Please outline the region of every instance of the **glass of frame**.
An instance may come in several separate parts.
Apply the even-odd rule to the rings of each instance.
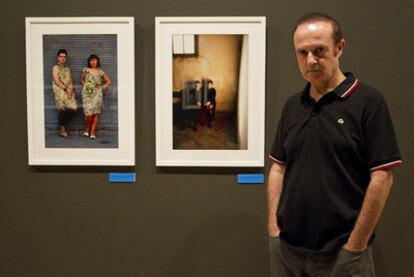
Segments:
[[[258,167],[264,166],[264,133],[265,113],[264,109],[265,91],[265,17],[156,17],[156,162],[156,166],[195,166]]]
[[[43,18],[26,18],[26,48],[27,106],[29,165],[113,165],[126,166],[135,164],[134,79],[134,19],[130,17],[45,17]]]

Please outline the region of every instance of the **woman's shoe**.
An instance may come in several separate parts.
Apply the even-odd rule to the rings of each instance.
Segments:
[[[91,135],[90,138],[91,140],[95,140],[96,138],[96,136],[95,135]]]
[[[60,136],[64,138],[67,138],[68,136],[67,132],[63,131],[65,132],[60,132],[59,135]]]
[[[68,137],[68,133],[67,133],[65,128],[64,126],[60,126],[59,131],[59,136],[64,137],[62,138],[66,138]]]
[[[85,137],[89,137],[89,133],[88,132],[84,132],[83,136]]]

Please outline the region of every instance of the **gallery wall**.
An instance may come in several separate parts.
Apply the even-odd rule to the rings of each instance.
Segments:
[[[236,185],[237,173],[267,173],[271,163],[267,161],[265,168],[156,168],[155,163],[155,35],[154,16],[267,16],[266,111],[266,153],[270,148],[282,105],[293,94],[303,88],[304,84],[297,69],[291,41],[291,31],[296,19],[305,13],[313,11],[327,12],[339,20],[347,40],[342,65],[343,71],[353,71],[360,80],[381,90],[389,104],[405,165],[395,169],[394,185],[378,229],[374,248],[377,276],[414,277],[413,251],[414,215],[413,210],[414,189],[411,165],[414,161],[413,136],[413,119],[414,95],[412,91],[414,51],[414,2],[399,0],[390,1],[288,0],[231,0],[217,1],[195,0],[139,1],[89,0],[56,1],[2,0],[0,12],[0,33],[3,40],[0,46],[1,129],[0,142],[0,276],[269,276],[268,249],[266,230],[266,194],[264,185]],[[27,144],[25,59],[25,16],[135,16],[136,167],[28,167]],[[137,182],[132,184],[109,184],[107,172],[133,172],[137,173]]]

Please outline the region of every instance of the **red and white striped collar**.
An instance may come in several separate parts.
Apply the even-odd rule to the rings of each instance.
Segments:
[[[354,90],[359,84],[360,83],[358,79],[355,79],[355,80],[351,87],[347,90],[339,97],[344,98],[345,98],[354,91]]]
[[[359,80],[355,78],[353,74],[350,72],[344,74],[347,78],[343,81],[332,91],[331,92],[337,95],[339,98],[344,99],[348,97],[358,86],[360,84]],[[310,92],[311,84],[309,83],[308,82],[302,94],[302,100],[306,103],[311,103],[313,102],[310,96]]]
[[[338,96],[344,99],[350,95],[360,83],[358,79],[354,77],[354,75],[353,74],[349,72],[350,73],[345,73],[346,79],[334,89],[334,93]]]

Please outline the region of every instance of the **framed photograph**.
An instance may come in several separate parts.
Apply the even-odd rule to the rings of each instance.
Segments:
[[[155,17],[156,29],[156,166],[212,166],[235,167],[264,167],[264,135],[265,113],[264,109],[265,93],[265,29],[266,21],[265,17]]]
[[[26,50],[27,108],[29,165],[105,165],[126,166],[135,164],[134,57],[134,17],[34,17],[26,19]]]

